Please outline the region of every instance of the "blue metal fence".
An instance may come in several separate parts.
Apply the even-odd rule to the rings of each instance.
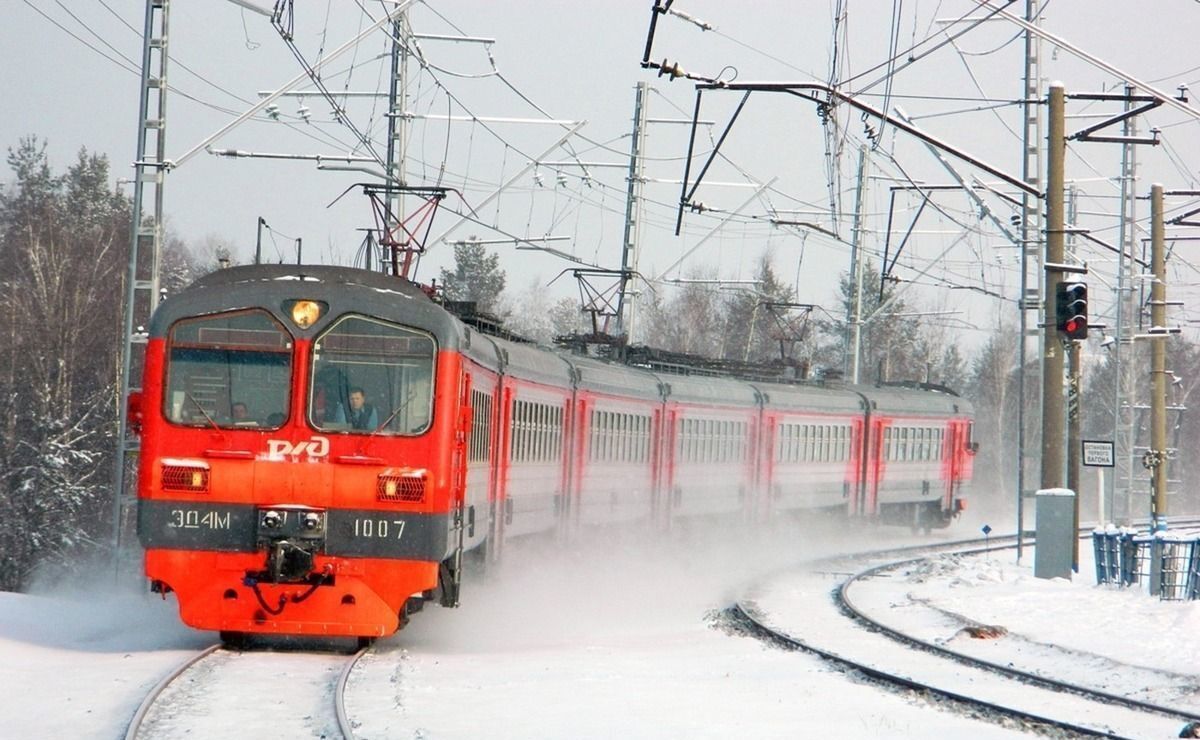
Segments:
[[[1168,535],[1162,532],[1153,534],[1139,533],[1131,529],[1110,527],[1093,531],[1093,541],[1097,583],[1125,587],[1137,587],[1164,600],[1194,600],[1200,598],[1200,535]]]

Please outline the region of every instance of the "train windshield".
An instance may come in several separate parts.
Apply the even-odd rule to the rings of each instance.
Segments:
[[[436,349],[434,338],[424,332],[361,316],[347,316],[340,319],[318,338],[314,345],[309,407],[310,423],[319,430],[406,435],[419,434],[428,429],[432,418],[432,386]]]
[[[248,310],[182,320],[173,325],[169,336],[164,413],[170,421],[178,424],[227,428],[279,428],[286,422],[290,395],[292,337],[272,316],[263,310]]]

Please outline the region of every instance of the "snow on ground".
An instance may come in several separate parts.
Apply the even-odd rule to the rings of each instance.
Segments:
[[[682,547],[643,548],[614,538],[564,551],[535,546],[512,549],[505,564],[480,583],[467,583],[461,610],[427,607],[404,632],[383,641],[352,678],[346,702],[363,738],[570,737],[1007,737],[1014,731],[974,721],[910,695],[880,691],[803,654],[782,651],[716,628],[713,615],[750,587],[783,590],[800,560],[853,546],[844,531],[821,536],[687,537]],[[173,604],[131,589],[110,589],[102,576],[34,595],[0,594],[0,737],[118,738],[145,692],[189,653],[214,638],[179,626]],[[1144,594],[1095,586],[1087,547],[1073,582],[1033,579],[1033,550],[1017,565],[1010,550],[975,558],[945,559],[918,579],[895,578],[897,603],[911,594],[943,609],[1035,639],[1135,665],[1161,666],[1191,676],[1200,651],[1192,637],[1200,626],[1200,603],[1161,602]],[[256,711],[249,701],[242,707],[214,706],[208,711],[227,715],[228,737],[272,737],[271,712]],[[871,544],[899,536],[888,530],[872,530]],[[272,684],[261,680],[242,688],[249,694]]]
[[[126,590],[113,594],[77,592],[70,595],[22,595],[0,592],[0,719],[0,738],[121,738],[129,720],[149,688],[196,649],[212,642],[209,635],[192,631],[178,623],[173,603]],[[111,571],[105,576],[111,584],[113,577]]]
[[[1182,674],[1200,674],[1200,642],[1193,638],[1200,633],[1200,601],[1157,601],[1138,588],[1097,587],[1090,550],[1081,549],[1081,572],[1072,579],[1036,579],[1032,574],[1032,555],[1025,567],[1017,567],[1008,553],[941,563],[942,572],[924,574],[907,585],[914,597],[930,599],[942,608],[967,615],[980,623],[1001,625],[1028,640],[1101,656],[1133,665],[1141,665]]]

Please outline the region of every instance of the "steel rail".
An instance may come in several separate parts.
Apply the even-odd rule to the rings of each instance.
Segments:
[[[875,619],[856,606],[849,596],[849,590],[855,583],[900,568],[922,562],[927,558],[914,558],[908,560],[882,564],[857,573],[844,581],[835,589],[834,598],[840,611],[854,621],[897,642],[969,666],[983,669],[1030,684],[1140,711],[1153,713],[1187,722],[1200,721],[1200,714],[1195,714],[1067,682],[965,654],[908,634]],[[962,554],[981,554],[983,550],[962,552]]]
[[[210,646],[185,660],[157,683],[143,699],[131,719],[124,736],[124,740],[136,740],[142,724],[150,709],[166,688],[170,684],[183,673],[222,647],[220,643]]]
[[[744,620],[756,637],[815,655],[826,661],[864,675],[882,684],[897,686],[975,708],[981,708],[1001,716],[1013,718],[1022,721],[1051,727],[1089,737],[1119,737],[1091,727],[1081,726],[990,702],[892,673],[821,648],[768,626],[754,607],[746,603],[739,602],[730,608],[734,620]]]
[[[982,539],[963,540],[935,545],[905,546],[864,553],[834,556],[813,562],[840,562],[849,559],[876,558],[924,551],[926,555],[876,565],[849,576],[833,590],[832,597],[839,612],[871,631],[910,647],[977,669],[992,672],[1036,687],[1073,694],[1085,699],[1178,720],[1184,723],[1200,721],[1200,714],[1194,714],[1066,682],[977,658],[925,641],[875,620],[854,605],[847,594],[853,584],[884,572],[927,560],[929,556],[945,554],[971,555],[1014,548],[1016,538],[1015,534],[988,538],[986,547],[978,547]],[[825,649],[768,625],[765,617],[751,600],[741,600],[727,610],[733,622],[738,623],[756,638],[815,655],[828,662],[853,670],[881,683],[931,694],[953,702],[983,709],[994,714],[1091,737],[1121,737],[1110,731],[1032,712],[974,697],[890,672],[886,670]],[[1080,537],[1089,535],[1093,527],[1080,527]]]
[[[343,668],[339,676],[334,694],[334,702],[338,726],[345,740],[354,740],[353,726],[346,711],[344,696],[350,674],[361,658],[370,650],[372,646],[366,646],[359,649]]]

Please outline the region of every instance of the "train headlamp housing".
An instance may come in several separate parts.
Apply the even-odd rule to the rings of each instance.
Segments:
[[[283,308],[294,324],[301,329],[306,329],[311,326],[326,313],[328,306],[325,302],[306,299],[298,299],[286,301]]]
[[[202,461],[184,460],[163,460],[161,468],[161,486],[164,491],[176,491],[198,493],[208,493],[210,489],[210,470],[208,464]]]

